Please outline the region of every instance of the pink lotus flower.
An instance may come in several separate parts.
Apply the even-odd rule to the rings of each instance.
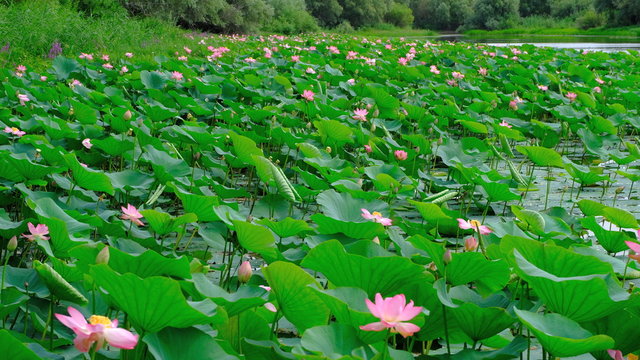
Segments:
[[[48,78],[47,77],[47,76],[42,76],[41,75],[40,80],[44,82],[45,80],[46,82]]]
[[[294,62],[299,62],[300,60],[300,56],[298,55],[295,55],[291,56],[291,61]]]
[[[460,230],[461,229],[472,229],[477,232],[478,232],[483,235],[486,235],[491,233],[492,231],[489,227],[482,225],[479,221],[475,220],[469,220],[467,221],[463,219],[459,218],[457,219]]]
[[[408,155],[406,151],[402,150],[396,150],[394,153],[396,159],[400,161],[403,161],[407,159]]]
[[[607,351],[610,357],[615,360],[624,360],[624,358],[622,352],[619,350],[608,349]]]
[[[309,67],[304,71],[308,74],[316,74],[316,72],[313,68]]]
[[[70,84],[71,88],[72,87],[83,85],[79,80],[75,79],[74,78]]]
[[[24,72],[22,73],[26,72],[27,69],[26,66],[22,65],[18,65],[16,68],[16,71],[19,72]]]
[[[368,111],[366,109],[362,109],[358,108],[354,110],[354,114],[353,118],[360,121],[365,122],[367,121],[366,115],[368,115]]]
[[[374,222],[382,224],[384,226],[391,226],[393,221],[389,218],[385,218],[380,212],[375,211],[371,213],[366,209],[362,208],[361,210],[362,212],[361,216],[366,219],[369,220],[373,220]]]
[[[538,88],[543,91],[547,91],[548,90],[548,86],[544,85],[537,85]]]
[[[238,274],[237,276],[238,280],[240,283],[244,283],[248,282],[251,277],[253,273],[249,261],[243,261],[238,270]]]
[[[245,62],[250,63],[255,63],[256,61],[256,59],[249,57],[248,57],[244,59]]]
[[[483,76],[486,76],[488,72],[486,68],[482,68],[482,66],[478,71],[479,74]]]
[[[90,149],[93,145],[92,143],[91,145],[91,140],[88,138],[84,138],[86,139],[82,140],[82,144],[85,148]]]
[[[135,224],[140,226],[145,225],[138,219],[143,218],[143,216],[137,209],[137,208],[127,203],[127,207],[121,207],[122,212],[123,214],[120,218],[124,220],[130,220]]]
[[[578,95],[572,92],[568,92],[565,96],[572,102],[576,100],[577,96]]]
[[[271,290],[271,287],[263,285],[260,285],[258,286],[268,292],[272,291]]]
[[[347,80],[347,83],[352,86],[355,85],[355,79],[351,79]]]
[[[422,312],[423,308],[414,306],[411,300],[407,305],[405,295],[401,294],[391,297],[383,298],[378,292],[375,296],[375,304],[368,299],[364,300],[368,308],[373,315],[381,320],[381,321],[368,324],[360,327],[361,330],[370,331],[382,331],[390,328],[392,333],[399,333],[404,337],[411,336],[421,328],[414,324],[408,322]]]
[[[27,133],[15,127],[5,127],[4,130],[5,134],[6,133],[20,137],[21,137]]]
[[[512,125],[511,125],[507,122],[504,120],[500,123],[499,124],[499,125],[504,127],[511,128],[512,128]]]
[[[44,224],[39,224],[35,227],[30,221],[28,224],[28,229],[30,233],[29,235],[25,234],[22,234],[22,237],[26,238],[29,243],[39,239],[42,240],[49,240],[49,237],[45,236],[49,234],[49,228]]]
[[[357,59],[358,53],[354,51],[348,51],[346,58],[348,60],[353,60]]]
[[[364,148],[367,153],[371,153],[372,151],[372,147],[369,145],[364,145]]]
[[[135,55],[133,53],[129,52],[128,52],[124,54],[126,56],[124,57],[131,58]]]
[[[79,56],[80,59],[93,60],[93,55],[91,54],[81,53]]]
[[[457,72],[452,72],[452,76],[456,79],[464,79],[465,75],[461,74],[463,73]]]
[[[277,310],[274,304],[270,302],[268,302],[264,304],[264,307],[268,310],[275,313],[277,312]]]
[[[102,65],[102,67],[109,70],[113,69],[113,65],[110,64],[110,63],[106,63]]]
[[[600,78],[596,78],[595,81],[597,82],[601,85],[605,83],[605,81]]]
[[[180,56],[176,59],[179,61],[186,61],[189,59],[185,56]]]
[[[440,70],[435,65],[431,65],[430,68],[430,72],[436,74],[436,75],[440,74]]]
[[[511,100],[509,104],[509,106],[512,110],[517,111],[518,109],[518,102],[515,100]]]
[[[122,66],[120,70],[120,73],[123,74],[128,72],[129,70],[127,66]]]
[[[629,254],[628,257],[637,261],[640,261],[640,244],[635,242],[629,241],[625,241],[625,244],[636,254]],[[638,233],[640,233],[640,229],[639,228]]]
[[[17,97],[19,101],[21,106],[25,106],[26,102],[29,102],[30,100],[28,96],[24,94],[18,94]]]
[[[55,313],[56,318],[63,324],[72,330],[76,335],[74,342],[75,347],[82,352],[88,352],[96,341],[96,350],[101,349],[105,341],[111,346],[123,349],[132,349],[138,344],[138,336],[125,329],[117,328],[118,323],[118,319],[111,320],[105,316],[93,315],[89,318],[89,323],[79,311],[72,307],[68,307],[68,313],[72,316],[69,316]]]
[[[477,239],[474,237],[472,236],[466,239],[465,240],[464,247],[465,251],[470,252],[471,252],[475,251],[478,247],[479,244]]]
[[[403,65],[401,66],[406,66],[408,62],[408,59],[404,57],[400,57],[398,60],[398,64]]]
[[[309,90],[304,90],[302,96],[302,97],[308,101],[314,101],[314,98],[315,94],[313,91]]]
[[[187,54],[191,54],[192,52],[193,51],[189,48],[185,46],[184,48],[183,46],[183,48]]]
[[[596,93],[601,93],[602,91],[601,87],[597,86],[593,88],[593,91]]]
[[[173,71],[171,74],[171,79],[178,81],[184,80],[183,79],[183,74],[177,71]]]
[[[105,54],[104,53],[101,57],[102,60],[105,61],[109,61],[110,59],[109,55]]]

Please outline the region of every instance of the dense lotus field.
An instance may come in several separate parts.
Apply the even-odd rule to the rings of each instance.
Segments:
[[[192,37],[172,57],[158,56],[153,63],[136,60],[135,48],[126,54],[80,54],[57,57],[47,71],[36,72],[24,65],[0,70],[0,203],[0,243],[2,263],[0,357],[7,359],[515,359],[636,359],[640,348],[639,241],[636,234],[640,150],[637,145],[640,96],[640,58],[637,52],[604,53],[524,47],[506,48],[405,39],[383,40],[320,35],[300,37]]]

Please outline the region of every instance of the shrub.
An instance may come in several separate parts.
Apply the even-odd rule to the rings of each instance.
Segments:
[[[477,0],[474,4],[474,13],[465,26],[471,28],[493,30],[506,28],[510,24],[514,24],[516,19],[518,18],[519,0]]]
[[[341,33],[346,34],[354,32],[354,28],[351,25],[347,20],[345,20],[333,29],[336,30],[334,31]]]
[[[594,9],[589,9],[580,16],[576,21],[577,26],[582,29],[586,29],[603,26],[606,20],[604,15],[597,13]]]
[[[395,26],[403,28],[411,26],[413,24],[414,18],[412,10],[408,6],[398,3],[394,3],[391,7],[388,13],[384,17],[385,21]]]

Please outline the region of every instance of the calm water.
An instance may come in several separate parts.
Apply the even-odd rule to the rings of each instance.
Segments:
[[[582,36],[578,35],[572,36],[517,35],[512,36],[508,35],[502,35],[498,37],[472,37],[456,34],[450,35],[442,35],[433,38],[442,41],[457,41],[464,42],[483,43],[494,46],[515,46],[527,44],[557,48],[566,48],[582,50],[612,52],[630,50],[640,51],[640,37],[622,37],[600,36]]]

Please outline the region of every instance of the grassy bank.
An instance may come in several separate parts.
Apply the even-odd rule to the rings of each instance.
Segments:
[[[424,29],[417,29],[395,28],[387,29],[369,28],[357,30],[353,33],[362,36],[389,37],[408,37],[431,36],[438,35],[438,32],[436,31]]]
[[[182,48],[187,32],[173,25],[154,19],[142,19],[132,18],[124,14],[115,14],[103,17],[90,17],[55,2],[43,1],[14,4],[10,6],[0,6],[0,48],[0,66],[10,66],[20,63],[26,63],[35,66],[47,64],[52,47],[56,43],[60,44],[63,55],[72,57],[81,52],[99,54],[106,53],[116,59],[124,56],[125,52],[133,52],[138,59],[149,59],[158,54],[167,54]]]
[[[577,28],[523,28],[514,28],[499,30],[488,31],[486,30],[471,30],[464,32],[465,35],[470,36],[476,36],[480,37],[498,35],[592,35],[615,36],[640,37],[640,27],[634,27],[606,28],[605,27],[595,28],[585,30]]]

